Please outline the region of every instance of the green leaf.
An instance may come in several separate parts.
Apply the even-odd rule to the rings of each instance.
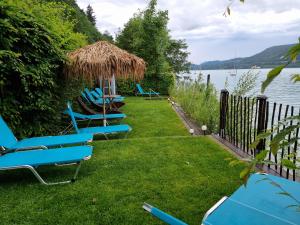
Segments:
[[[281,65],[277,67],[276,67],[270,71],[267,75],[267,79],[262,83],[261,92],[262,90],[262,94],[269,85],[281,72],[288,64],[283,64],[285,65]]]
[[[299,82],[300,82],[300,74],[293,74],[291,78],[291,79],[294,83]]]
[[[233,160],[229,163],[229,167],[230,166],[232,167],[240,164],[244,164],[244,162],[239,160]]]
[[[258,154],[255,156],[255,159],[259,162],[260,162],[265,159],[269,151],[268,150],[264,150],[262,151]]]
[[[281,162],[282,165],[287,168],[290,169],[294,170],[297,169],[297,166],[291,161],[287,159],[282,159]]]
[[[251,143],[250,148],[256,148],[260,141],[270,136],[272,133],[271,131],[267,131],[263,133],[261,133],[258,135],[257,136],[254,142]]]
[[[290,57],[293,62],[295,62],[297,58],[297,57],[300,53],[300,43],[299,43],[295,45],[290,48],[288,52],[288,56]]]
[[[279,132],[274,138],[271,142],[270,144],[270,148],[273,155],[276,155],[280,146],[280,142],[282,142],[285,138],[288,135],[292,133],[290,132],[296,131],[294,130],[300,127],[300,125],[298,124],[296,125],[292,125],[288,127],[287,127]]]
[[[251,164],[249,165],[240,172],[240,177],[243,181],[244,185],[246,186],[248,179],[249,178],[252,171],[253,165],[254,164]]]

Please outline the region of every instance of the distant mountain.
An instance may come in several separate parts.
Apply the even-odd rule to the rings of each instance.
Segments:
[[[238,69],[245,69],[250,68],[253,66],[257,66],[263,68],[272,68],[279,65],[284,64],[286,61],[285,56],[289,48],[295,44],[290,44],[286,45],[275,46],[268,48],[261,52],[250,57],[238,58],[231,59],[222,61],[220,60],[212,61],[208,61],[201,64],[200,65],[192,64],[191,67],[192,70],[196,70],[203,69],[201,70],[220,69],[233,69],[234,67]],[[289,67],[300,67],[299,56],[297,62],[289,65]]]

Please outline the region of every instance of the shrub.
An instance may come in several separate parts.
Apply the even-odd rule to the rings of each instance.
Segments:
[[[216,88],[211,84],[207,87],[205,83],[201,79],[197,79],[199,80],[195,82],[178,82],[178,84],[170,89],[170,95],[174,98],[176,102],[180,104],[184,111],[194,119],[201,125],[207,125],[209,132],[214,132],[218,129],[219,111],[219,105]]]
[[[67,20],[64,13],[68,8],[64,5],[56,3],[41,4],[36,1],[11,1],[7,0],[0,3],[0,109],[0,113],[9,124],[18,136],[27,136],[56,133],[59,128],[63,100],[65,105],[65,88],[69,84],[64,81],[61,72],[61,66],[66,59],[64,50],[70,50],[86,44],[85,36],[72,31],[73,22]],[[42,15],[46,15],[45,19]]]

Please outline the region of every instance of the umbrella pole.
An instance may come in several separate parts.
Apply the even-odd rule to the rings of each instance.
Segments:
[[[105,96],[105,81],[102,77],[102,91],[103,95],[102,93],[103,103],[103,126],[105,127],[107,123],[105,115],[106,114],[105,99],[106,101]]]

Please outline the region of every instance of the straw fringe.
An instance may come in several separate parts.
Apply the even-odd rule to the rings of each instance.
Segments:
[[[116,46],[105,41],[100,41],[95,43],[76,50],[68,54],[69,62],[65,65],[64,70],[65,75],[69,78],[75,78],[82,77],[88,81],[92,82],[98,79],[110,79],[114,74],[116,78],[131,78],[135,80],[139,80],[143,79],[146,67],[146,63],[143,59],[131,54],[126,51],[121,49]]]

